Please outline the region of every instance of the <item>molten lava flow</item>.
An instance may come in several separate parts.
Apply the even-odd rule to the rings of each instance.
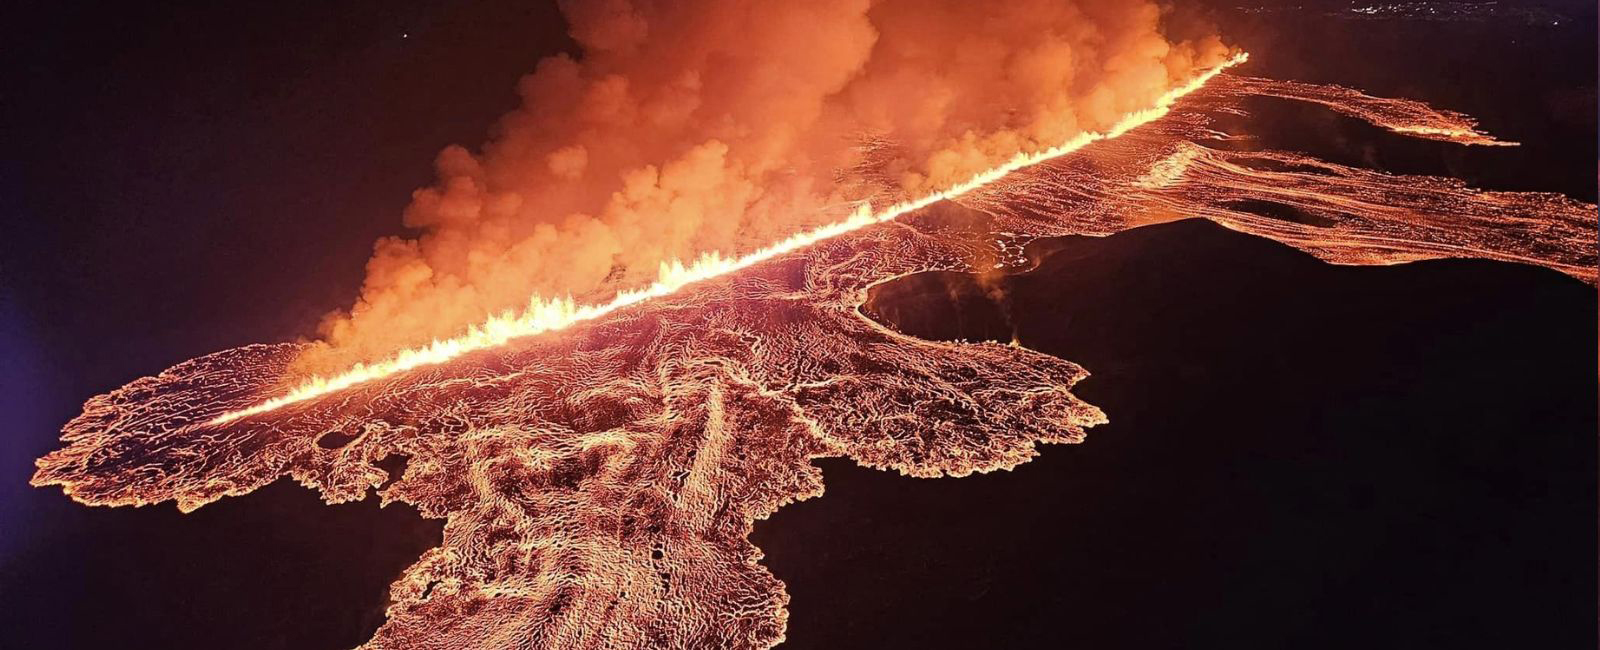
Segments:
[[[1321,85],[1248,77],[1231,77],[1216,90],[1220,93],[1230,92],[1242,96],[1267,96],[1316,103],[1340,113],[1361,119],[1400,134],[1467,145],[1496,146],[1517,146],[1518,143],[1502,141],[1478,130],[1476,120],[1459,112],[1438,109],[1414,100],[1375,97],[1355,90],[1333,85]]]
[[[923,271],[1025,271],[1022,243],[1045,235],[1108,235],[1152,221],[1199,217],[1280,241],[1340,264],[1385,264],[1436,257],[1484,257],[1545,266],[1595,282],[1595,206],[1557,195],[1479,191],[1449,179],[1392,175],[1322,162],[1302,153],[1233,150],[1210,118],[1220,111],[1239,117],[1240,85],[1224,74],[1178,103],[1170,100],[1103,136],[1089,136],[953,191],[967,211],[901,206],[795,238],[753,257],[708,261],[665,272],[657,290],[595,308],[557,302],[534,315],[483,327],[480,337],[319,389],[320,398],[261,402],[285,377],[303,345],[255,345],[202,356],[90,400],[63,432],[63,447],[39,460],[34,485],[60,485],[80,503],[116,505],[174,501],[184,511],[291,476],[335,504],[378,494],[446,521],[443,540],[393,582],[387,619],[367,648],[768,648],[784,640],[788,596],[746,537],[753,524],[789,502],[822,494],[818,457],[846,456],[864,465],[927,477],[1011,469],[1035,456],[1040,443],[1076,443],[1105,416],[1070,393],[1086,372],[1072,363],[1008,344],[918,341],[884,327],[859,313],[871,286]],[[390,477],[375,464],[395,454],[410,458],[402,477]],[[1404,128],[1415,114],[1349,111]],[[1252,87],[1276,96],[1290,92],[1256,79]],[[1293,92],[1338,103],[1341,92]]]
[[[1236,136],[1215,131],[1204,121],[1164,120],[1160,129],[1146,129],[1101,145],[1068,163],[1023,172],[966,197],[964,202],[999,216],[1022,219],[1034,214],[1060,215],[1051,226],[1034,225],[1027,230],[1035,235],[1110,234],[1159,219],[1201,216],[1233,229],[1277,240],[1335,264],[1382,265],[1437,258],[1470,257],[1546,266],[1592,284],[1596,283],[1595,206],[1559,194],[1479,191],[1455,179],[1394,175],[1329,163],[1301,153],[1202,146],[1201,142],[1230,143]],[[1195,99],[1222,102],[1253,95],[1295,99],[1322,105],[1402,134],[1466,144],[1507,144],[1475,130],[1472,118],[1412,101],[1374,98],[1345,88],[1224,75]]]
[[[313,377],[286,394],[240,410],[223,413],[212,420],[211,424],[222,424],[335,392],[361,383],[422,366],[441,363],[473,351],[498,346],[516,338],[564,328],[576,323],[592,320],[636,304],[673,293],[690,284],[734,272],[863,227],[892,220],[940,201],[955,199],[1011,173],[1078,150],[1093,142],[1115,137],[1165,115],[1175,102],[1198,89],[1224,70],[1247,61],[1248,55],[1242,52],[1221,65],[1162,95],[1153,107],[1125,116],[1106,132],[1081,134],[1064,144],[1029,154],[1019,154],[1003,165],[990,169],[946,190],[874,211],[869,204],[861,204],[848,219],[798,234],[777,243],[739,257],[726,257],[716,251],[705,254],[687,266],[677,261],[662,264],[656,281],[644,289],[620,292],[609,302],[596,305],[577,305],[570,299],[547,299],[535,295],[521,315],[494,317],[456,338],[434,342],[426,347],[404,350],[386,360],[372,364],[362,364],[332,377]]]

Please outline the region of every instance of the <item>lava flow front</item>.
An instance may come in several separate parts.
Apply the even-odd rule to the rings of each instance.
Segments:
[[[1338,264],[1387,264],[1436,257],[1481,257],[1542,265],[1595,282],[1594,206],[1555,195],[1477,191],[1449,179],[1397,176],[1322,162],[1300,153],[1232,150],[1211,116],[1242,113],[1240,98],[1265,95],[1313,102],[1401,133],[1472,145],[1499,144],[1459,115],[1337,88],[1235,77],[1213,71],[1101,135],[1087,135],[1002,167],[939,195],[855,217],[739,258],[712,257],[666,270],[652,287],[595,307],[543,301],[520,317],[489,322],[470,335],[290,390],[298,344],[248,346],[195,359],[91,400],[64,431],[64,447],[40,460],[34,485],[59,485],[83,503],[115,505],[174,501],[185,511],[290,476],[336,503],[378,494],[447,521],[443,540],[394,582],[388,617],[368,648],[616,647],[770,647],[783,640],[788,596],[746,539],[753,522],[824,489],[813,458],[845,455],[865,465],[928,478],[1012,468],[1036,455],[1038,443],[1078,442],[1104,415],[1068,392],[1086,371],[1067,361],[1004,344],[920,341],[886,329],[858,312],[870,286],[921,270],[1024,270],[1018,244],[1040,236],[1113,233],[1156,220],[1198,217],[1285,243]],[[946,198],[988,214],[983,227],[951,229],[917,209]],[[396,454],[410,458],[403,476],[392,481],[375,463]],[[1246,208],[1261,201],[1294,208],[1294,220]]]

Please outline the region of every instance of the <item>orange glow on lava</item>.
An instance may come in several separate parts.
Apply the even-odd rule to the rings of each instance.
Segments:
[[[1248,60],[1248,53],[1241,53],[1162,95],[1152,107],[1126,115],[1104,132],[1085,132],[1057,146],[1031,153],[1020,153],[1004,164],[981,173],[946,190],[895,204],[876,211],[863,202],[847,219],[804,232],[739,257],[729,257],[713,250],[686,265],[677,261],[661,264],[656,280],[645,288],[619,292],[609,303],[578,305],[570,298],[532,297],[523,313],[499,315],[473,327],[461,336],[398,352],[386,360],[357,366],[337,375],[312,377],[283,395],[240,410],[227,412],[212,419],[211,424],[223,424],[336,392],[352,386],[419,367],[446,362],[467,353],[498,346],[513,339],[565,328],[654,298],[669,295],[690,284],[734,272],[756,264],[874,224],[886,222],[941,201],[953,199],[990,184],[1011,173],[1078,150],[1091,143],[1112,138],[1166,115],[1177,101],[1199,89],[1223,71]]]
[[[706,256],[688,265],[665,265],[654,285],[598,305],[543,299],[522,314],[491,320],[467,335],[280,392],[307,344],[252,345],[204,355],[91,399],[63,431],[61,447],[38,460],[33,486],[59,485],[74,501],[96,505],[174,504],[184,512],[291,477],[332,504],[369,498],[411,504],[425,517],[446,520],[442,539],[392,583],[386,620],[364,648],[771,647],[784,640],[790,596],[747,537],[755,522],[824,490],[817,458],[844,457],[864,466],[928,478],[1013,469],[1040,454],[1040,445],[1079,442],[1107,416],[1071,392],[1086,369],[1012,343],[921,340],[896,331],[862,313],[872,286],[921,272],[1025,272],[1025,244],[1043,237],[1113,235],[1158,219],[1202,218],[1342,264],[1378,265],[1447,257],[1473,257],[1539,265],[1592,284],[1596,281],[1595,206],[1552,193],[1482,191],[1450,178],[1397,175],[1322,161],[1306,153],[1231,146],[1252,136],[1223,131],[1249,115],[1240,99],[1259,94],[1310,102],[1410,136],[1483,144],[1469,117],[1410,101],[1376,98],[1337,87],[1241,78],[1213,69],[1103,133],[1088,134],[1002,166],[937,195],[853,216],[739,257]],[[378,466],[395,455],[408,460],[398,477]]]

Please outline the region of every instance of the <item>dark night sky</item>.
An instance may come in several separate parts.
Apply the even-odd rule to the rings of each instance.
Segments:
[[[478,144],[495,118],[514,105],[513,84],[541,57],[571,47],[549,3],[332,1],[119,3],[21,1],[0,8],[0,143],[0,424],[0,648],[50,642],[66,648],[119,639],[131,647],[341,647],[361,641],[378,623],[387,582],[438,538],[438,524],[370,502],[326,508],[304,489],[283,483],[179,517],[172,508],[90,509],[25,484],[35,458],[54,447],[58,429],[90,397],[197,355],[242,344],[308,335],[323,312],[349,304],[374,239],[395,232],[410,191],[430,181],[432,157],[447,143]],[[1351,570],[1348,580],[1296,582],[1282,602],[1353,612],[1350,617],[1278,616],[1248,647],[1281,647],[1329,625],[1355,640],[1382,636],[1360,626],[1362,612],[1414,608],[1428,621],[1491,613],[1489,605],[1548,603],[1538,616],[1483,629],[1486,635],[1537,623],[1571,641],[1575,622],[1594,632],[1594,397],[1595,325],[1592,291],[1553,274],[1482,263],[1331,273],[1296,257],[1261,253],[1270,272],[1329,295],[1356,295],[1373,313],[1417,302],[1394,288],[1452,293],[1410,311],[1412,323],[1441,328],[1447,356],[1415,352],[1435,340],[1405,337],[1405,321],[1363,333],[1394,365],[1374,382],[1376,396],[1339,387],[1363,374],[1331,375],[1250,418],[1219,418],[1202,408],[1301,376],[1332,358],[1302,347],[1371,316],[1360,311],[1319,312],[1286,286],[1259,289],[1257,309],[1283,309],[1294,336],[1249,329],[1249,355],[1211,345],[1115,356],[1140,345],[1102,332],[1036,333],[1042,345],[1096,371],[1085,398],[1114,410],[1099,456],[1052,448],[1031,473],[926,483],[827,462],[828,496],[781,513],[756,533],[795,596],[794,647],[959,643],[997,627],[1018,647],[1046,647],[1055,617],[1100,621],[1075,638],[1111,647],[1149,647],[1173,639],[1221,643],[1236,632],[1191,614],[1220,596],[1179,586],[1148,593],[1119,583],[1118,575],[1200,581],[1252,561],[1294,562],[1294,550],[1316,549],[1316,526],[1356,526],[1333,543],[1369,543],[1383,526],[1431,539],[1462,530],[1471,543],[1441,553],[1404,547]],[[1342,121],[1271,134],[1270,145],[1312,149],[1341,162],[1374,162],[1391,171],[1456,174],[1487,188],[1561,191],[1594,201],[1594,3],[1563,0],[1556,6],[1586,26],[1553,32],[1482,25],[1365,29],[1352,37],[1237,25],[1237,42],[1274,57],[1253,73],[1346,83],[1384,94],[1422,98],[1480,116],[1487,130],[1529,143],[1519,150],[1485,151],[1395,140],[1375,149],[1342,137],[1369,133]],[[1430,530],[1406,510],[1425,490],[1394,462],[1422,462],[1460,419],[1427,415],[1468,405],[1502,430],[1426,474],[1461,492]],[[1287,479],[1298,469],[1369,472],[1376,486],[1397,491],[1379,520],[1284,518],[1293,531],[1259,520],[1334,497],[1384,501],[1384,494],[1329,479],[1274,500],[1240,484]],[[1314,444],[1291,447],[1298,466],[1263,459],[1279,434],[1361,427],[1360,415],[1396,419],[1357,438],[1366,452],[1384,435],[1421,431],[1378,466],[1345,466],[1312,454],[1349,452]],[[1106,272],[1098,280],[1178,299],[1171,277],[1235,281],[1236,270],[1200,253],[1154,266],[1149,277]],[[1101,327],[1160,339],[1193,333],[1130,317],[1146,306],[1068,283],[1052,304],[1108,310]],[[1249,597],[1221,601],[1219,622],[1247,621],[1288,579],[1259,567],[1230,574]],[[1473,347],[1526,371],[1504,406],[1473,387]],[[1161,507],[1163,490],[1265,499],[1200,521]],[[943,529],[923,520],[1000,511],[1019,529],[951,536],[952,555],[941,555]],[[1176,535],[1208,521],[1240,525],[1186,547],[1113,543]],[[1224,340],[1243,326],[1193,304],[1172,306]],[[1516,575],[1521,557],[1542,551],[1563,563],[1548,583]],[[1518,312],[1476,328],[1449,325],[1519,296]],[[1235,446],[1153,444],[1176,429],[1161,414],[1182,420],[1182,432]],[[1206,369],[1224,381],[1139,384],[1139,372],[1178,376]],[[1360,611],[1366,589],[1388,584],[1387,571],[1408,591]],[[1051,552],[1108,563],[1044,562],[1033,577],[1018,557]],[[1259,250],[1217,233],[1171,232],[1225,250]],[[1450,585],[1447,562],[1484,563],[1482,578]],[[1164,245],[1157,239],[1122,239],[1105,260]],[[1178,519],[1132,523],[1115,499]],[[1278,547],[1240,551],[1221,542],[1229,530]],[[1224,462],[1246,457],[1222,479],[1183,461]],[[1085,589],[1105,589],[1105,611],[1071,588],[1083,571]],[[1508,459],[1481,485],[1467,466]],[[1553,496],[1501,529],[1540,488]],[[1498,453],[1523,433],[1540,441],[1516,453]],[[1033,494],[1027,512],[987,506]],[[1108,534],[1086,540],[1073,521],[1093,521]],[[1121,420],[1118,416],[1159,400],[1166,410]],[[1131,482],[1093,464],[1152,474]],[[1375,399],[1354,412],[1331,400]],[[1081,489],[1101,502],[1068,507]],[[1428,588],[1467,595],[1429,601]],[[1044,603],[1011,619],[1021,601]],[[1549,332],[1525,353],[1514,346]],[[1528,487],[1547,468],[1551,483]],[[1195,565],[1171,561],[1196,551]]]
[[[400,231],[398,217],[412,190],[431,181],[433,155],[450,142],[479,143],[496,117],[515,105],[514,84],[539,58],[569,47],[559,13],[542,2],[323,2],[163,3],[160,7],[119,3],[27,3],[6,23],[5,159],[0,210],[5,216],[3,307],[7,384],[45,393],[77,392],[80,399],[206,351],[312,334],[321,314],[350,302],[375,238]],[[52,446],[50,434],[75,408],[7,389],[7,419],[20,435],[7,437],[4,475],[25,475],[33,457]],[[7,509],[35,505],[13,479],[0,486]]]
[[[82,400],[195,355],[247,343],[309,336],[322,313],[349,303],[375,238],[400,232],[399,215],[412,190],[431,181],[433,156],[448,143],[480,143],[496,117],[515,106],[514,84],[539,58],[571,47],[554,3],[321,1],[122,3],[22,1],[0,9],[2,47],[0,201],[6,234],[0,238],[0,413],[0,595],[6,600],[0,647],[85,646],[98,640],[173,647],[348,647],[364,639],[379,622],[388,582],[438,539],[438,522],[423,522],[405,508],[325,508],[306,490],[279,483],[231,508],[180,517],[170,505],[136,510],[89,509],[25,484],[35,458],[55,446],[60,425],[80,411]]]

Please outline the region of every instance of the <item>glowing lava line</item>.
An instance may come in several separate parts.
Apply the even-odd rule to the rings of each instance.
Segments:
[[[428,346],[404,350],[386,360],[371,364],[359,364],[340,374],[329,377],[313,377],[286,394],[243,409],[224,413],[207,423],[216,425],[271,411],[400,372],[447,361],[470,352],[499,346],[513,339],[563,329],[577,323],[592,320],[646,300],[669,295],[690,284],[717,277],[861,228],[889,221],[943,200],[952,199],[987,185],[1011,173],[1078,150],[1091,143],[1115,137],[1166,115],[1177,101],[1199,89],[1220,73],[1249,59],[1243,52],[1162,95],[1151,108],[1128,114],[1104,132],[1085,132],[1063,144],[1033,153],[1019,153],[1008,162],[977,175],[946,190],[872,211],[869,205],[861,204],[848,219],[794,235],[777,243],[736,258],[723,257],[719,252],[706,253],[686,267],[676,260],[662,263],[656,282],[644,288],[619,292],[610,302],[596,305],[578,305],[569,297],[548,300],[535,295],[522,315],[497,315],[454,338],[435,341]]]

